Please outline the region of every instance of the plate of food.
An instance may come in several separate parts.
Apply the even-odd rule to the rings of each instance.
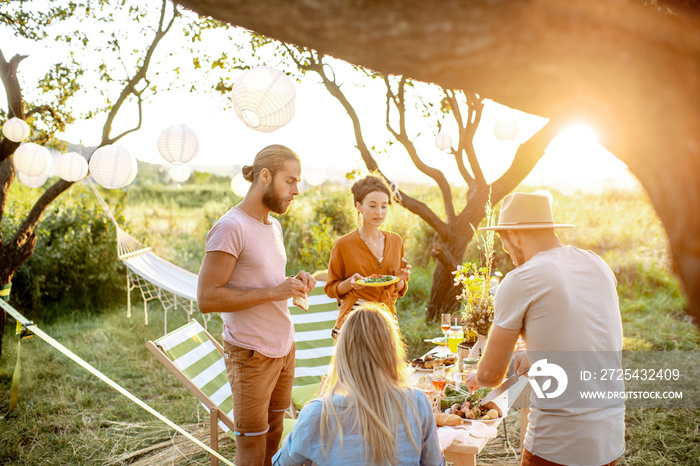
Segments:
[[[426,339],[423,341],[427,342],[432,343],[439,346],[446,346],[448,343],[447,339],[443,336],[444,337],[438,337],[431,339]]]
[[[459,388],[448,385],[445,391],[445,395],[440,401],[440,408],[446,414],[460,417],[460,423],[482,422],[488,425],[496,424],[503,416],[502,410],[492,401],[488,401],[482,404],[481,401],[492,389],[483,387],[471,394],[462,383]]]
[[[373,274],[357,281],[358,284],[366,286],[377,287],[381,287],[390,285],[399,281],[398,277],[391,275],[385,275]]]
[[[448,356],[444,357],[428,354],[422,358],[418,358],[411,361],[410,366],[414,368],[415,370],[425,372],[433,372],[433,367],[436,363],[440,363],[444,364],[446,368],[452,367],[455,363],[457,359],[457,356]]]

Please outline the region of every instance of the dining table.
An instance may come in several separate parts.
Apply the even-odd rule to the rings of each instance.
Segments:
[[[476,466],[476,457],[490,441],[491,437],[478,437],[471,434],[455,437],[453,442],[443,449],[447,465],[462,466]],[[526,410],[528,405],[527,400],[522,401],[522,396],[527,394],[529,385],[527,376],[522,375],[509,388],[492,401],[503,411],[503,416],[488,423],[490,427],[498,428],[514,405],[521,405],[521,421],[527,423],[527,414]],[[410,382],[413,386],[418,386],[423,376],[431,376],[431,371],[418,369],[409,366],[407,374]],[[446,352],[444,347],[437,346],[425,354],[444,357]],[[454,375],[457,371],[458,363],[447,369],[447,379],[452,380]],[[465,421],[464,425],[469,426],[470,421]],[[522,441],[524,431],[520,434]],[[464,429],[460,426],[455,428]]]

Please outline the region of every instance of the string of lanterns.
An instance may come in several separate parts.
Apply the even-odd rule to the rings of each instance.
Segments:
[[[282,71],[268,67],[262,66],[245,71],[235,82],[232,88],[231,97],[236,114],[246,126],[260,132],[272,132],[284,126],[293,118],[295,111],[296,90],[290,78]],[[88,161],[81,155],[73,151],[62,155],[56,160],[56,174],[68,182],[80,181],[89,173],[96,182],[107,189],[123,188],[134,180],[138,171],[138,161],[123,146],[107,145],[95,150]],[[183,124],[168,127],[162,131],[157,140],[157,147],[160,154],[170,165],[167,172],[173,182],[184,182],[191,176],[191,170],[186,164],[195,159],[200,150],[199,139],[192,129]],[[46,182],[52,161],[51,153],[40,145],[30,142],[20,144],[13,156],[20,182],[30,187],[40,187]],[[2,131],[5,137],[14,142],[22,142],[30,135],[30,126],[23,120],[14,116],[3,124]],[[245,195],[249,184],[241,179],[231,180],[236,192]]]

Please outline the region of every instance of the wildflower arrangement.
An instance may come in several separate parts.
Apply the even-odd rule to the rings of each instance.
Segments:
[[[484,257],[485,266],[479,266],[471,261],[459,266],[453,273],[455,277],[455,286],[461,286],[462,292],[455,298],[462,302],[462,322],[465,327],[465,339],[467,334],[472,333],[487,335],[493,323],[494,309],[494,301],[491,292],[491,275],[494,253],[495,231],[487,230],[483,235],[476,231],[472,225],[477,241],[477,245]],[[489,199],[485,207],[487,226],[493,226],[495,222],[495,213],[493,212],[489,195]]]
[[[487,335],[493,323],[494,307],[493,297],[490,293],[490,267],[479,267],[471,261],[465,264],[458,266],[455,272],[455,285],[462,287],[462,293],[456,297],[462,304],[462,322],[466,329],[466,333],[474,333],[483,335]]]

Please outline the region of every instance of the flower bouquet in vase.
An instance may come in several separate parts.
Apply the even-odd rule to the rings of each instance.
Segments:
[[[493,323],[494,313],[494,300],[491,290],[491,276],[494,251],[495,232],[489,229],[484,236],[475,231],[478,248],[483,253],[485,266],[479,266],[471,261],[459,266],[453,273],[455,277],[455,286],[461,287],[462,293],[455,298],[462,303],[461,314],[461,321],[465,328],[465,345],[469,337],[476,339],[471,349],[469,357],[480,357],[485,347],[487,338]],[[495,222],[495,217],[489,200],[486,205],[486,212],[487,226],[492,226]]]

